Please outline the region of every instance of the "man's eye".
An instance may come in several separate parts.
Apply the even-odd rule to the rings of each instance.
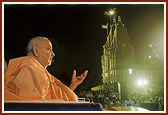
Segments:
[[[52,50],[53,49],[49,49],[47,50],[51,52]]]

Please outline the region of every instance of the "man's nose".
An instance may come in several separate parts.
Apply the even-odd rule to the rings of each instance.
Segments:
[[[55,54],[52,50],[52,55],[54,58]]]

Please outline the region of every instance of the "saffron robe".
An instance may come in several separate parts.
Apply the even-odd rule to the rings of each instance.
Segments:
[[[4,101],[31,101],[36,100],[36,101],[40,100],[65,101],[78,101],[78,96],[68,87],[49,73],[34,57],[28,56],[24,56],[26,57],[21,57],[13,59],[10,60],[8,66],[7,70],[4,76]]]

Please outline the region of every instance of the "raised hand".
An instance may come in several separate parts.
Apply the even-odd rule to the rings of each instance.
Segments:
[[[86,77],[88,72],[88,70],[87,70],[82,74],[81,75],[76,77],[76,70],[73,70],[72,80],[71,81],[71,86],[70,84],[69,88],[74,91],[77,86],[81,84]]]

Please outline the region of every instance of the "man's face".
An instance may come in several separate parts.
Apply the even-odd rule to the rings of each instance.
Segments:
[[[51,50],[53,50],[52,45],[50,41],[48,39],[44,38],[45,39],[42,39],[41,43],[38,48],[39,48],[38,52],[39,50],[38,54],[39,52],[38,60],[42,65],[42,66],[46,68],[46,67],[51,65],[53,57],[55,56],[54,52]]]

